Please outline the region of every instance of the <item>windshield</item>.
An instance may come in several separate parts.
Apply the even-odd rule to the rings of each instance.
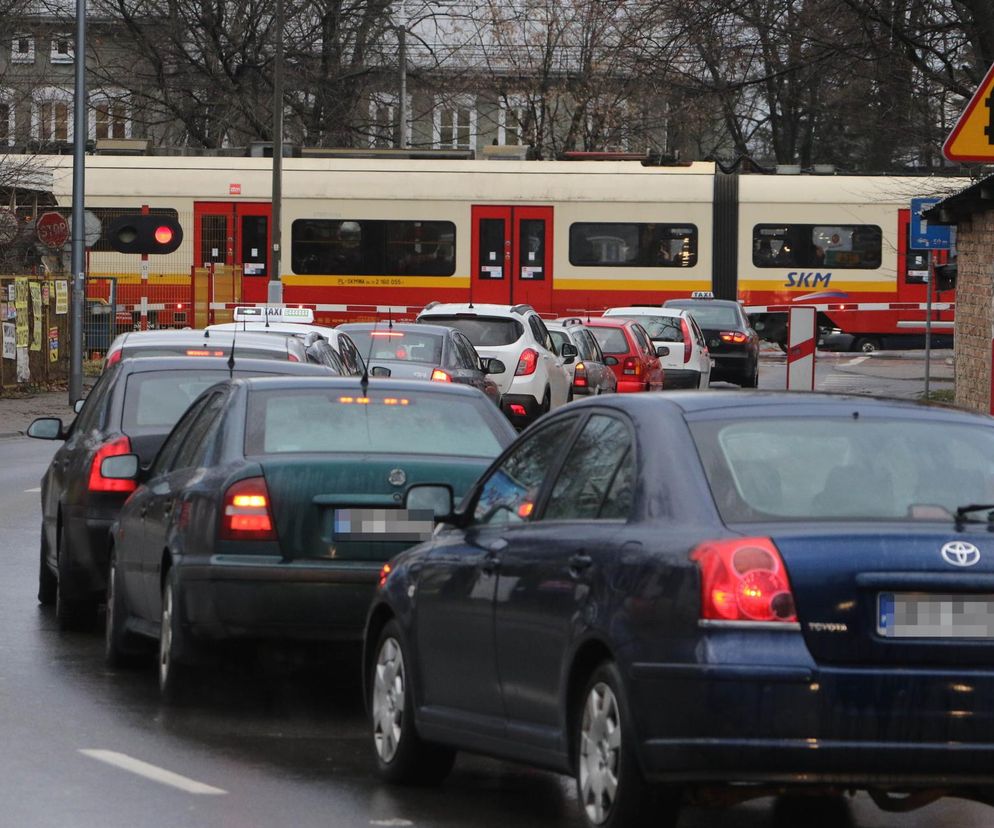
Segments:
[[[500,346],[514,344],[522,335],[524,330],[522,324],[514,319],[495,317],[455,317],[437,316],[433,315],[424,319],[426,323],[442,325],[456,329],[463,333],[474,346]]]
[[[621,328],[606,328],[591,326],[587,329],[593,334],[599,345],[603,353],[615,355],[618,354],[627,354],[629,351],[629,346],[626,338]]]
[[[349,330],[349,335],[363,355],[368,354],[371,361],[407,361],[437,365],[441,364],[443,337],[436,334],[384,329],[374,331],[358,330]]]
[[[694,318],[700,327],[706,329],[726,328],[737,329],[741,326],[741,320],[736,309],[728,306],[710,305],[702,303],[684,307]]]
[[[230,352],[230,347],[210,344],[185,344],[167,345],[159,344],[146,346],[130,346],[122,349],[122,357],[189,356],[227,357]],[[235,358],[271,359],[288,360],[287,350],[269,349],[255,349],[251,347],[244,347],[236,342]]]
[[[450,456],[495,457],[503,448],[497,430],[498,419],[485,408],[494,406],[481,396],[477,399],[440,393],[383,392],[371,393],[366,397],[324,389],[282,389],[278,391],[254,391],[250,393],[246,421],[246,455],[293,453],[297,452],[320,453],[423,454]]]
[[[691,423],[691,430],[722,519],[732,523],[772,520],[852,519],[935,519],[939,515],[951,519],[959,505],[994,502],[994,428],[920,420],[864,418],[771,417],[760,420],[702,421]]]

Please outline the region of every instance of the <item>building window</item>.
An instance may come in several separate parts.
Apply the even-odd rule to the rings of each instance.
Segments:
[[[32,138],[42,142],[67,142],[72,140],[72,114],[71,93],[57,88],[40,89],[35,95],[32,114]]]
[[[11,48],[11,62],[17,64],[29,64],[34,63],[35,55],[34,38],[26,34],[18,34],[13,37]]]
[[[384,149],[399,146],[396,121],[399,106],[398,97],[393,95],[376,94],[371,97],[369,107],[370,126],[369,133],[369,144],[370,148]]]
[[[128,107],[126,100],[107,97],[94,99],[91,129],[91,134],[97,139],[125,139],[131,137],[131,123]]]
[[[531,112],[526,100],[508,97],[501,101],[499,112],[498,133],[498,141],[499,145],[516,146],[530,143],[531,119]]]
[[[54,64],[71,64],[74,59],[73,41],[71,36],[66,34],[61,34],[53,37],[51,44],[50,62]]]
[[[436,103],[434,117],[434,134],[436,148],[475,149],[477,126],[477,116],[474,99],[463,98]]]

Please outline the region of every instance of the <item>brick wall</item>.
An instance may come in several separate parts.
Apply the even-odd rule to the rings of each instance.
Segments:
[[[959,222],[957,232],[958,268],[956,302],[955,351],[955,401],[958,406],[986,413],[990,411],[991,389],[992,325],[992,303],[994,299],[994,209],[974,214],[971,219]]]

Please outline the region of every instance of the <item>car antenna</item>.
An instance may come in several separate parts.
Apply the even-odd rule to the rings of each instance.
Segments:
[[[235,349],[237,328],[237,324],[232,332],[232,342],[228,360],[227,359],[227,364],[229,371],[229,378],[233,378],[233,372],[235,365]]]
[[[378,327],[378,319],[374,323],[374,328],[369,338],[369,344],[366,358],[364,362],[364,370],[360,381],[363,397],[367,396],[369,377],[369,362],[375,337],[373,335]]]
[[[392,330],[393,326],[392,319],[392,306],[388,306],[388,330]]]

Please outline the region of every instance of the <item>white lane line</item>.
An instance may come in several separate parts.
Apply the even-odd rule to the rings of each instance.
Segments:
[[[36,487],[34,488],[25,489],[24,491],[26,493],[38,493],[41,491],[41,487]]]
[[[79,752],[87,756],[143,777],[178,789],[193,794],[209,794],[214,795],[227,794],[227,791],[194,780],[115,751],[96,749],[80,749]]]
[[[414,823],[409,820],[400,818],[392,818],[388,819],[370,820],[370,825],[377,826],[385,826],[389,828],[408,826],[412,826]]]

